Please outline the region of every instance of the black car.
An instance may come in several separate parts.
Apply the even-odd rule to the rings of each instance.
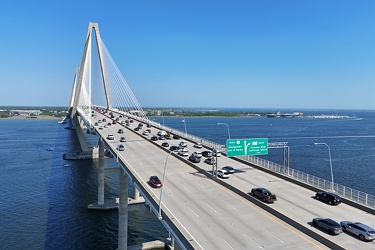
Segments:
[[[178,146],[171,146],[170,149],[172,151],[177,151],[179,149]]]
[[[339,223],[338,223],[331,219],[327,218],[326,219],[320,218],[314,218],[312,222],[312,223],[315,227],[319,227],[327,231],[328,231],[329,234],[336,235],[342,233],[342,229]]]
[[[157,141],[158,139],[158,137],[156,136],[152,136],[151,139],[153,141]]]
[[[316,199],[327,203],[331,205],[337,205],[341,203],[342,202],[341,198],[337,195],[332,193],[321,191],[322,192],[317,192],[315,196]]]
[[[211,157],[212,156],[212,152],[210,151],[203,151],[202,154],[202,156],[207,157]]]
[[[123,134],[123,132],[124,134],[123,129],[118,129],[118,133],[121,134]]]
[[[169,143],[165,142],[164,141],[161,145],[164,147],[169,147]]]
[[[201,159],[201,158],[197,156],[197,155],[193,153],[193,154],[190,155],[189,160],[194,163],[199,163]]]
[[[173,138],[176,139],[180,139],[181,137],[180,136],[175,134],[174,136],[173,134]]]
[[[215,163],[215,159],[213,158],[207,158],[203,161],[206,163],[210,165],[214,165]]]

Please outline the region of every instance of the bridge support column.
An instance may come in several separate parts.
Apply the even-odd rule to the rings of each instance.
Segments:
[[[170,244],[169,249],[174,250],[174,248],[175,242],[174,237],[171,236],[170,239]]]
[[[120,186],[119,207],[119,214],[118,241],[118,249],[121,250],[126,250],[127,248],[127,239],[128,231],[127,233],[128,223],[128,178],[126,174],[127,173],[120,172]]]
[[[134,200],[138,200],[140,196],[140,193],[138,189],[137,188],[136,186],[134,189]]]
[[[104,142],[103,144],[102,140],[99,140],[99,158],[98,177],[98,204],[100,205],[104,205],[104,199],[105,175],[104,156]]]

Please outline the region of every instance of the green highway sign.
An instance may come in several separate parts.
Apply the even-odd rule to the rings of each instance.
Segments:
[[[254,155],[264,155],[268,154],[268,138],[249,138],[247,139],[229,139],[226,141],[226,145],[227,155],[229,157],[241,156]]]

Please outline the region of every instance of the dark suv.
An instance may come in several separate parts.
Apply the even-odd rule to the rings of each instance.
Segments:
[[[337,205],[341,203],[342,202],[341,198],[337,195],[332,193],[321,191],[322,192],[317,192],[315,196],[316,199],[327,203],[331,205]]]

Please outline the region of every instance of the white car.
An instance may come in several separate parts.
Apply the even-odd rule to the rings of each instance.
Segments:
[[[217,176],[221,178],[229,178],[230,176],[231,175],[227,172],[229,171],[223,170],[217,170]]]
[[[195,146],[193,147],[198,148],[202,148],[202,144],[201,143],[197,143],[193,145]]]
[[[119,144],[117,147],[117,150],[120,151],[124,151],[125,149],[124,145],[123,144]]]
[[[187,143],[188,142],[182,141],[178,144],[182,147],[187,147]]]
[[[149,134],[149,132],[147,131],[143,131],[143,133],[142,134],[146,136],[150,135]]]
[[[189,156],[189,153],[187,151],[183,151],[181,148],[179,151],[178,149],[178,154],[182,156]]]
[[[220,157],[221,156],[221,152],[217,150],[214,149],[212,152],[212,156]]]
[[[108,134],[107,137],[108,140],[114,140],[114,135],[112,134]]]
[[[202,153],[199,151],[195,151],[194,153],[193,151],[193,155],[197,156],[195,157],[201,158],[202,157]]]

